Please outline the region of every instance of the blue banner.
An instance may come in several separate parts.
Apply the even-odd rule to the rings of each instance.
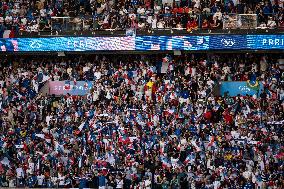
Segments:
[[[6,51],[64,51],[87,51],[110,50],[135,50],[135,41],[133,37],[54,37],[50,38],[28,38],[6,39],[1,39],[1,44],[5,44],[6,47]]]
[[[135,44],[136,50],[188,50],[208,50],[209,48],[209,36],[140,36],[135,38]]]
[[[147,51],[186,50],[192,51],[201,50],[260,50],[262,49],[271,50],[275,49],[284,50],[284,35],[229,35],[192,36],[141,36],[131,37],[133,36],[125,37],[62,37],[40,38],[26,38],[4,39],[0,39],[0,43],[1,51],[15,52],[17,51],[21,52],[50,51],[94,51],[133,51],[138,50]]]
[[[284,49],[284,35],[247,35],[247,48],[250,49],[264,49],[268,50],[273,49]]]
[[[220,88],[220,93],[223,97],[225,93],[228,93],[230,97],[231,96],[235,96],[239,95],[243,96],[250,95],[255,95],[259,96],[261,92],[262,89],[263,91],[263,84],[261,83],[258,84],[258,87],[254,87],[248,84],[248,82],[241,82],[235,81],[237,82],[222,82]]]

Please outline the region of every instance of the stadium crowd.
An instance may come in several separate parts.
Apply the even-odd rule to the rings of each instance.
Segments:
[[[245,28],[254,28],[253,23],[257,23],[259,28],[269,28],[282,27],[284,19],[283,13],[283,0],[192,0],[158,0],[154,1],[146,0],[142,1],[138,0],[115,1],[97,0],[36,0],[31,1],[23,0],[2,0],[0,3],[0,22],[1,30],[11,30],[15,32],[24,31],[30,32],[47,31],[51,29],[60,31],[64,29],[75,30],[100,30],[104,29],[123,30],[129,28],[135,28],[139,30],[160,29],[171,28],[184,29],[191,31],[198,28],[207,29],[222,29],[224,21],[232,23],[230,27],[238,27],[239,22],[249,23],[251,24]],[[238,23],[237,18],[231,14],[256,14],[256,17],[248,17],[240,18]],[[56,19],[51,19],[51,17],[61,17]],[[71,17],[63,19],[62,17]]]
[[[167,189],[238,189],[277,189],[284,188],[284,143],[283,138],[284,81],[283,64],[276,63],[280,55],[269,56],[252,54],[224,55],[189,54],[180,56],[160,55],[118,55],[114,56],[90,55],[63,58],[46,56],[30,57],[6,57],[1,60],[0,71],[0,187],[78,187],[82,188]],[[44,95],[39,91],[46,82],[58,80],[81,81],[92,81],[94,86],[86,96],[69,95],[51,96]],[[254,83],[261,82],[265,87],[252,96],[242,96],[216,95],[214,89],[221,81],[248,81]],[[67,84],[65,90],[73,90]]]

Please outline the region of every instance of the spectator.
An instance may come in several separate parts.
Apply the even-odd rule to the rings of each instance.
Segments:
[[[14,28],[16,32],[21,31],[21,33],[33,31],[33,32],[53,30],[59,32],[63,30],[98,30],[110,29],[118,30],[133,27],[138,23],[145,24],[145,30],[158,28],[151,24],[147,24],[148,20],[156,15],[157,22],[162,19],[166,24],[164,28],[175,28],[179,20],[172,23],[167,21],[172,19],[182,18],[181,24],[184,29],[191,16],[187,17],[188,13],[200,18],[206,18],[209,22],[213,22],[216,17],[221,21],[228,18],[223,17],[224,13],[229,14],[254,14],[258,15],[258,26],[262,27],[267,21],[269,16],[273,17],[277,27],[281,26],[282,21],[283,7],[281,2],[277,1],[272,4],[268,1],[264,4],[259,3],[259,1],[249,1],[249,4],[242,1],[227,1],[223,4],[219,1],[215,1],[210,7],[208,1],[195,0],[191,2],[182,0],[178,1],[165,1],[152,3],[149,1],[137,2],[139,1],[127,1],[124,4],[120,3],[92,1],[85,1],[81,3],[82,7],[78,5],[77,1],[69,1],[64,2],[64,7],[62,1],[47,1],[38,3],[35,5],[30,2],[21,2],[11,0],[9,3],[3,2],[3,7],[0,18],[0,25],[7,30]],[[74,27],[62,27],[65,22],[69,22]],[[61,18],[55,19],[50,17],[65,17],[75,18],[73,19]],[[125,16],[130,18],[132,21],[125,21]],[[202,21],[198,27],[202,29]],[[253,28],[257,28],[254,24]],[[250,21],[255,23],[255,20]],[[250,23],[242,25],[248,25]],[[228,16],[233,17],[233,15]]]
[[[174,56],[161,54],[157,55],[127,55],[105,56],[92,55],[59,57],[22,57],[16,56],[3,58],[0,70],[0,170],[1,174],[0,181],[1,186],[18,187],[60,187],[125,188],[137,187],[154,188],[219,188],[223,187],[246,188],[272,186],[276,188],[283,188],[283,134],[281,126],[283,125],[283,78],[284,80],[282,54],[265,55],[259,54],[197,54]],[[80,81],[84,81],[90,77],[93,88],[85,95],[80,96],[67,94],[48,96],[41,94],[42,86],[48,81],[65,81],[64,91],[71,92]],[[218,82],[229,81],[245,81],[250,90],[256,89],[256,95],[241,95],[231,96],[227,93],[221,96],[213,92]],[[163,73],[159,72],[161,65],[156,63],[163,60]],[[264,87],[260,90],[257,83],[261,83]]]

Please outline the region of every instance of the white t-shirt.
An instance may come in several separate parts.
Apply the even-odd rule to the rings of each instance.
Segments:
[[[19,13],[19,9],[17,8],[13,9],[10,11],[14,14],[15,14]]]
[[[15,187],[16,185],[15,186],[15,181],[16,180],[13,179],[9,180],[9,185],[10,189],[11,187]]]
[[[148,24],[151,24],[152,22],[152,16],[150,14],[148,17],[147,15],[147,20],[146,20]]]
[[[151,189],[151,181],[148,179],[144,181],[145,189]]]
[[[247,179],[249,179],[252,175],[253,174],[249,171],[245,171],[244,173],[243,171],[243,177]]]
[[[51,177],[51,181],[54,183],[56,183],[58,179],[57,177]]]
[[[222,18],[222,14],[219,10],[219,12],[216,12],[213,16],[213,18],[218,17],[219,20],[223,19]]]
[[[95,72],[94,75],[98,81],[101,77],[101,72]]]
[[[36,165],[32,162],[30,162],[29,165],[29,169],[34,170],[35,166]]]
[[[157,14],[158,14],[161,9],[161,7],[159,6],[154,6],[154,13]]]
[[[23,25],[26,25],[27,23],[27,19],[26,18],[22,18],[21,21]]]
[[[58,175],[59,185],[64,185],[65,183],[65,176],[63,175],[58,174],[60,175]]]
[[[45,177],[43,176],[45,175],[39,175],[38,177],[37,175],[38,185],[41,186],[43,185],[43,181]]]
[[[157,28],[157,19],[153,18],[155,19],[152,19],[152,27],[153,29]]]
[[[115,187],[118,189],[122,189],[123,187],[123,180],[121,179],[122,180],[116,179],[117,186]]]
[[[33,32],[37,32],[38,30],[38,26],[39,28],[38,24],[34,24],[33,26],[32,24],[31,31]]]
[[[43,17],[44,17],[48,14],[45,13],[47,13],[46,10],[47,9],[41,9],[40,11],[40,15]]]
[[[83,72],[85,72],[89,71],[90,68],[88,66],[84,66],[86,67],[83,67]]]
[[[220,186],[220,181],[214,181],[213,183],[214,189],[218,189]]]
[[[93,94],[93,101],[94,101],[98,100],[99,96],[99,91],[94,91]]]
[[[5,21],[8,23],[12,21],[12,16],[6,16]]]
[[[170,7],[173,3],[173,0],[162,0],[162,4],[165,5],[167,3]]]
[[[283,8],[284,0],[279,0],[279,6]]]
[[[144,28],[145,27],[145,23],[141,22],[143,23],[138,23],[138,27],[140,28]]]
[[[52,117],[53,116],[46,116],[46,122],[49,127],[49,125],[50,121]]]
[[[161,29],[165,27],[164,26],[163,21],[162,23],[161,21],[157,23],[157,28]]]
[[[200,8],[200,0],[193,0],[194,3],[195,1],[194,8]]]
[[[136,18],[136,14],[132,13],[130,15],[129,13],[129,18],[133,18],[134,20]]]
[[[138,8],[137,11],[138,14],[143,14],[141,15],[145,14],[145,10],[142,6],[142,8]]]
[[[106,97],[107,99],[111,99],[112,97],[111,93],[108,89],[106,92]]]
[[[17,178],[25,177],[24,176],[24,172],[22,168],[20,167],[16,169],[17,174]]]

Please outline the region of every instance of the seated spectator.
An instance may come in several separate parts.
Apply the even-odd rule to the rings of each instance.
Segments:
[[[154,14],[159,14],[161,10],[161,6],[160,6],[156,3],[154,3],[154,9],[153,7],[154,11]]]
[[[202,29],[209,29],[210,27],[210,26],[207,19],[205,19],[207,18],[203,19],[202,24]]]
[[[272,7],[271,3],[266,3],[262,5],[257,2],[252,2],[246,3],[229,1],[222,5],[220,1],[215,1],[210,7],[210,3],[206,1],[195,0],[191,2],[188,2],[184,0],[176,1],[170,1],[154,2],[153,4],[149,1],[137,2],[139,1],[128,1],[124,4],[120,3],[115,4],[114,2],[110,1],[103,2],[97,1],[83,1],[79,4],[78,1],[44,1],[38,1],[35,5],[25,2],[11,0],[9,3],[3,2],[2,17],[0,17],[0,21],[5,29],[15,28],[17,32],[28,26],[28,22],[21,23],[17,20],[24,18],[28,20],[37,20],[41,30],[43,29],[42,17],[47,22],[55,26],[53,29],[57,31],[65,30],[71,28],[60,26],[67,21],[62,18],[56,20],[52,17],[70,17],[76,19],[70,19],[71,24],[72,26],[73,20],[78,20],[77,27],[70,27],[74,30],[82,29],[85,30],[97,30],[113,28],[116,30],[128,28],[135,23],[144,22],[147,29],[151,28],[151,24],[147,24],[146,21],[149,16],[157,15],[157,21],[162,18],[165,22],[165,28],[175,28],[178,21],[172,23],[167,20],[177,17],[181,17],[181,24],[184,29],[188,21],[187,14],[192,14],[198,17],[206,17],[210,14],[213,15],[213,21],[217,16],[220,21],[228,18],[223,18],[223,13],[254,14],[258,14],[259,26],[267,23],[267,19],[268,15],[274,17],[277,26],[281,22],[282,16],[276,16],[276,14],[280,15],[282,12],[281,3],[275,2]],[[103,21],[102,27],[97,27],[97,23]],[[99,20],[93,19],[94,20],[89,19],[90,14]],[[125,16],[136,20],[126,21]],[[239,25],[241,26],[248,27],[245,23]],[[198,27],[202,29],[202,23]],[[116,19],[112,19],[115,14]],[[87,24],[83,27],[83,22]],[[233,27],[225,27],[228,28],[233,29]],[[40,20],[36,18],[41,17]],[[95,25],[96,27],[90,27]]]
[[[277,25],[274,19],[274,17],[270,17],[268,18],[267,27],[270,29],[275,29]]]
[[[218,17],[214,17],[212,23],[210,25],[212,29],[222,29],[223,27],[222,19],[221,21]]]
[[[161,29],[165,28],[165,22],[162,20],[164,19],[160,19],[157,23],[157,28],[159,29]]]
[[[198,27],[196,19],[193,18],[189,20],[187,24],[187,30],[188,32],[192,32],[192,30],[194,30],[198,29]]]
[[[220,10],[221,9],[217,9],[216,13],[214,13],[213,18],[213,20],[217,19],[222,20],[222,14]]]
[[[143,21],[139,21],[138,24],[138,29],[140,30],[144,30],[146,26],[144,22]]]

